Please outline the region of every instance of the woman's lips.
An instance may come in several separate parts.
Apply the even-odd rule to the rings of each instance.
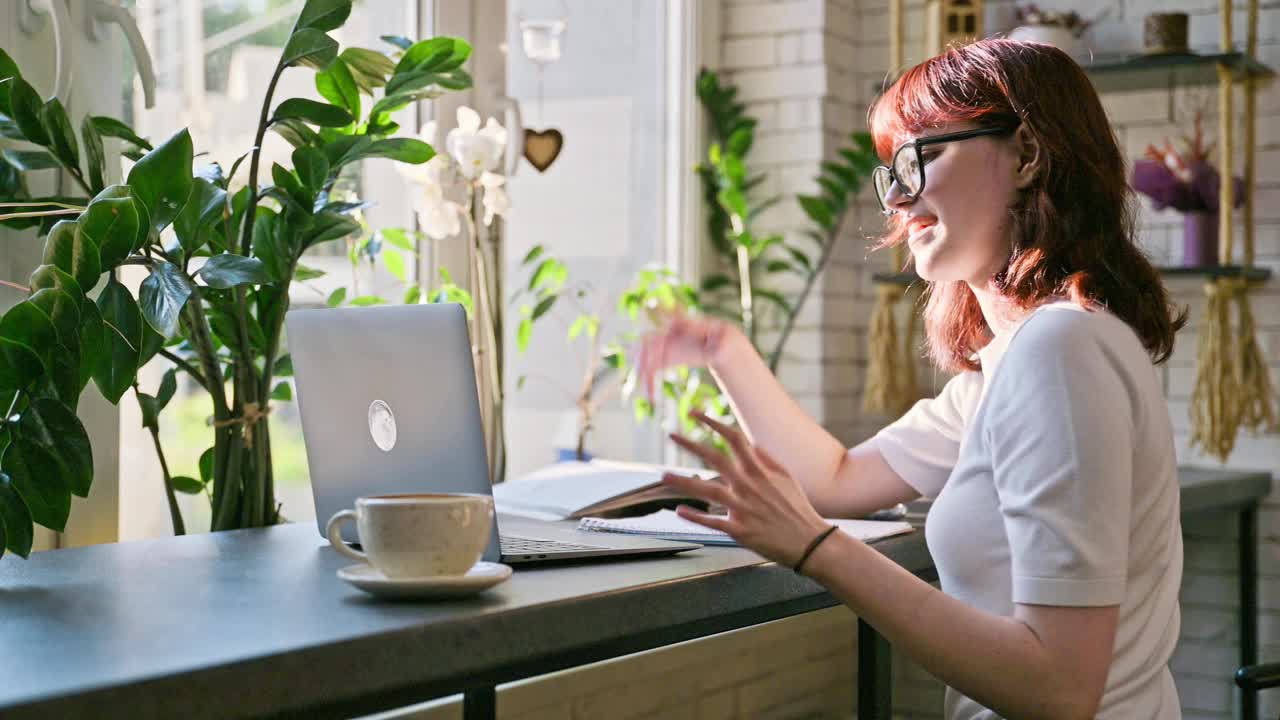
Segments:
[[[917,218],[912,220],[907,224],[908,236],[908,241],[913,240],[925,230],[936,224],[936,219],[930,218]]]

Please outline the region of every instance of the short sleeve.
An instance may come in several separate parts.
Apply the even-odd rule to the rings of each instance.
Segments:
[[[993,480],[1011,550],[1012,599],[1015,603],[1072,606],[1102,606],[1120,603],[1125,589],[1130,531],[1134,425],[1134,381],[1111,337],[1089,324],[1104,322],[1075,312],[1043,313],[1044,322],[1029,321],[1004,358],[986,397],[984,432],[991,455]]]
[[[960,445],[982,386],[982,375],[976,372],[964,372],[950,379],[936,397],[917,401],[906,414],[881,430],[869,441],[898,475],[925,497],[934,498],[941,491],[957,462]]]

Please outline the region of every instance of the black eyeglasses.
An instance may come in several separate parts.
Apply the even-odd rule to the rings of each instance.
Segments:
[[[901,145],[894,154],[888,166],[882,165],[875,168],[872,175],[877,197],[884,215],[892,215],[894,211],[890,209],[887,200],[892,184],[897,183],[903,195],[909,199],[914,199],[924,190],[926,176],[924,172],[923,147],[962,140],[983,136],[1012,134],[1016,128],[1004,126],[997,126],[919,138]]]

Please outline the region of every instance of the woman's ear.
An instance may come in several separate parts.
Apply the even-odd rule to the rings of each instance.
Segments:
[[[1031,184],[1042,169],[1042,161],[1043,155],[1040,143],[1025,123],[1022,123],[1015,132],[1013,140],[1018,160],[1015,181],[1016,187],[1020,189],[1026,188]]]

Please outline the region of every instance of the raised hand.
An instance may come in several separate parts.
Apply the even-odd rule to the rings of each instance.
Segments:
[[[704,316],[690,316],[680,309],[665,313],[657,318],[658,327],[643,337],[639,344],[639,361],[637,365],[637,380],[643,383],[649,401],[654,399],[655,377],[664,369],[676,366],[703,367],[708,365],[727,344],[731,334],[738,329],[731,324],[717,319]]]

